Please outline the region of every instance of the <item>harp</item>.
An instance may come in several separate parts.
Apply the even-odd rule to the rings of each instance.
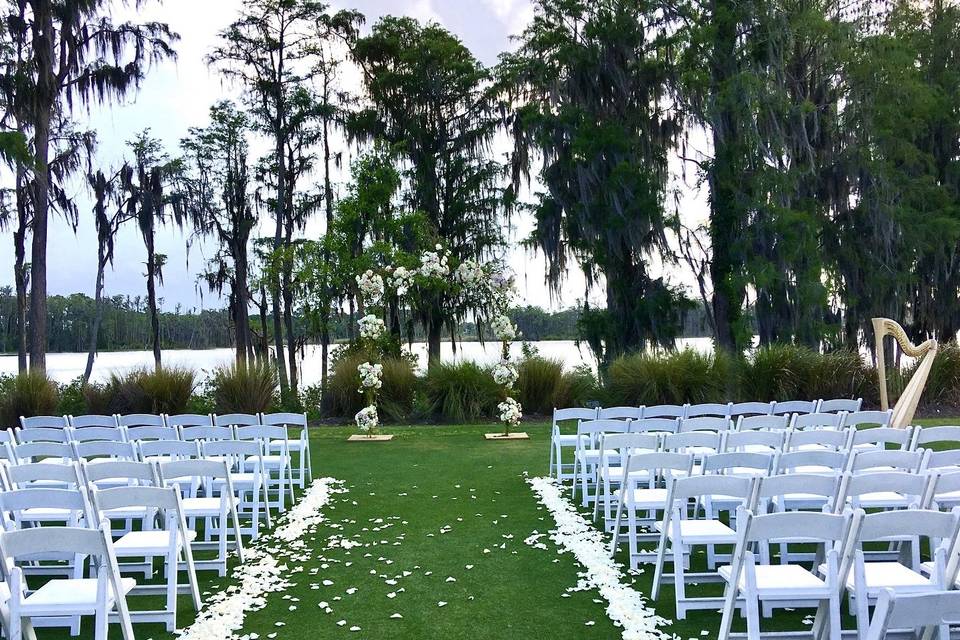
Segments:
[[[904,428],[911,424],[915,412],[938,350],[938,342],[934,339],[929,339],[919,345],[912,344],[901,325],[894,321],[886,318],[874,318],[872,322],[875,334],[875,352],[878,371],[881,408],[885,411],[889,409],[883,340],[887,336],[892,336],[905,354],[910,357],[920,359],[915,371],[894,406],[891,427]]]

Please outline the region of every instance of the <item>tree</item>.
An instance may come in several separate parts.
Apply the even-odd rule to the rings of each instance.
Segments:
[[[229,285],[229,309],[234,329],[237,361],[244,362],[255,355],[249,316],[251,297],[249,285],[250,269],[248,245],[257,220],[251,201],[247,134],[249,130],[249,119],[230,102],[219,102],[210,109],[210,124],[205,128],[191,128],[189,136],[181,141],[191,170],[191,197],[188,204],[194,227],[199,234],[213,236],[218,244],[217,252],[208,263],[209,267],[204,276],[211,291],[221,291]]]
[[[327,4],[314,0],[245,0],[240,18],[220,34],[221,42],[209,56],[209,61],[218,66],[226,77],[240,83],[246,91],[246,101],[257,128],[271,138],[272,150],[272,170],[275,176],[273,196],[269,201],[275,220],[274,251],[281,252],[288,230],[297,226],[293,217],[294,185],[290,184],[289,155],[295,131],[304,124],[304,111],[313,112],[313,100],[303,100],[305,89],[318,73],[316,68],[317,48],[324,38],[345,37],[353,33],[360,14],[351,11],[329,15]],[[282,269],[276,271],[269,287],[272,300],[273,330],[282,396],[286,399],[291,394],[284,348],[283,275],[290,272]],[[291,372],[295,376],[293,336],[288,336]]]
[[[120,177],[120,172],[108,177],[101,171],[88,175],[88,183],[94,197],[93,212],[98,241],[97,269],[94,300],[95,316],[90,326],[87,349],[88,353],[82,380],[85,385],[89,381],[98,349],[99,335],[104,313],[103,296],[106,266],[113,264],[114,252],[114,241],[121,224],[126,220],[126,212],[117,205],[117,184]]]
[[[547,189],[534,208],[536,224],[530,243],[545,253],[548,261],[547,281],[559,293],[571,255],[587,275],[588,289],[605,281],[606,311],[584,309],[580,323],[592,348],[604,362],[650,344],[671,345],[680,331],[681,292],[649,273],[648,262],[654,256],[667,263],[673,260],[667,245],[667,231],[676,224],[665,208],[668,156],[682,128],[676,112],[667,108],[675,86],[675,67],[671,54],[676,38],[660,23],[654,2],[540,0],[533,23],[523,32],[517,52],[502,56],[500,72],[504,90],[518,108],[508,121],[514,136],[513,179],[515,190],[531,173],[535,159],[543,159],[537,175]]]
[[[377,22],[369,36],[357,40],[352,53],[362,69],[369,107],[359,111],[351,122],[350,131],[355,140],[383,140],[402,162],[407,186],[404,203],[409,211],[423,213],[434,241],[442,239],[455,261],[486,258],[503,244],[501,220],[509,201],[500,185],[504,167],[488,156],[498,126],[497,103],[490,87],[491,74],[455,36],[436,24],[421,25],[411,18],[387,17]],[[450,295],[439,289],[419,301],[417,314],[427,333],[428,352],[431,363],[439,359],[442,334],[445,328],[453,332],[462,312],[450,313]]]
[[[148,129],[128,143],[134,155],[133,163],[125,164],[120,173],[120,187],[123,199],[121,207],[130,218],[136,220],[142,236],[147,253],[146,267],[147,305],[151,320],[152,347],[156,369],[161,367],[161,341],[156,284],[163,284],[163,268],[166,262],[166,255],[156,251],[156,231],[158,227],[170,223],[181,227],[184,219],[184,196],[179,184],[182,174],[182,167],[178,161],[172,161],[163,150],[159,141],[151,137]]]
[[[31,138],[32,168],[30,294],[30,366],[44,370],[47,344],[47,267],[46,254],[48,221],[51,204],[51,156],[55,123],[76,103],[104,102],[114,97],[122,97],[137,87],[152,63],[175,55],[171,45],[178,38],[166,24],[151,22],[114,24],[109,17],[110,2],[103,0],[59,2],[55,0],[22,0],[15,5],[5,21],[11,40],[24,52],[22,64],[18,66],[18,87],[25,102],[17,112],[23,120],[20,132]],[[138,7],[146,0],[134,0]]]

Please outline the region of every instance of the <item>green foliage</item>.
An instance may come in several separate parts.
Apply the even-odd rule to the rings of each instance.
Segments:
[[[59,385],[60,400],[56,412],[57,415],[79,415],[87,413],[99,413],[88,409],[81,377],[66,384]]]
[[[398,422],[409,418],[412,414],[419,381],[410,361],[406,359],[389,357],[382,360],[383,370],[382,386],[378,393],[378,408],[382,419]],[[365,404],[364,395],[358,392],[359,378],[357,367],[370,359],[366,353],[354,351],[343,355],[339,354],[328,381],[331,411],[333,415],[351,419]]]
[[[40,415],[50,415],[55,414],[60,398],[59,391],[56,383],[47,378],[45,374],[36,370],[32,370],[6,379],[0,388],[2,395],[0,399],[0,428],[19,426],[19,416],[30,417]]]
[[[927,382],[927,388],[921,400],[960,406],[960,347],[955,340],[941,346],[934,360]],[[916,365],[908,372],[911,376]]]
[[[178,367],[163,367],[157,370],[135,369],[124,374],[113,373],[109,381],[103,384],[88,384],[83,390],[84,401],[87,412],[100,414],[165,413],[173,414],[185,412],[193,396],[195,385],[195,375],[192,370]]]
[[[724,377],[727,372],[725,359],[717,360],[711,355],[699,353],[690,348],[679,352],[665,353],[641,353],[619,358],[611,364],[606,374],[606,392],[610,404],[629,405],[680,404],[716,401],[724,395],[727,382]]]
[[[276,404],[278,383],[277,371],[273,363],[265,360],[258,360],[245,363],[237,362],[220,368],[215,371],[210,384],[214,408],[217,413],[249,413],[268,412]]]
[[[522,360],[518,366],[519,377],[516,386],[518,393],[517,399],[521,404],[526,415],[551,415],[554,408],[582,406],[590,400],[596,400],[598,394],[597,381],[589,367],[579,367],[571,371],[565,371],[561,360],[532,356]]]
[[[471,362],[449,363],[437,362],[431,367],[423,381],[423,386],[427,413],[435,419],[449,422],[460,423],[469,421],[490,419],[495,416],[497,404],[502,401],[501,389],[493,380],[490,369]]]

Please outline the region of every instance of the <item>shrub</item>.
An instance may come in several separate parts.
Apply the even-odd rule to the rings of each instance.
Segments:
[[[195,375],[192,370],[178,367],[164,367],[156,370],[136,369],[123,373],[113,373],[106,384],[88,384],[83,391],[87,411],[91,413],[111,414],[154,413],[168,413],[173,414],[185,412],[191,401],[195,385]]]
[[[35,370],[21,373],[11,378],[4,384],[3,395],[0,399],[0,427],[13,427],[19,425],[19,416],[26,417],[55,414],[59,401],[59,392],[56,383],[52,381],[42,372]]]
[[[277,372],[273,364],[265,360],[259,360],[252,362],[237,362],[220,368],[215,371],[210,385],[215,411],[219,413],[250,413],[267,412],[275,404],[278,381]]]
[[[382,361],[383,369],[382,385],[378,395],[378,407],[381,418],[395,422],[405,420],[411,415],[418,386],[418,379],[410,361],[402,358],[387,358]],[[336,360],[328,380],[331,414],[350,419],[365,406],[364,395],[358,392],[359,382],[357,367],[370,358],[361,351],[343,355]]]
[[[724,376],[729,375],[726,359],[686,349],[675,353],[641,353],[616,359],[608,368],[606,389],[608,403],[636,406],[642,405],[695,403],[725,400],[729,381]]]
[[[518,399],[527,415],[550,415],[554,408],[582,406],[590,400],[596,400],[598,391],[596,378],[589,367],[581,366],[571,371],[564,371],[562,360],[544,358],[537,355],[531,355],[522,360],[518,366],[519,377],[517,383]]]
[[[942,344],[934,360],[927,381],[927,386],[923,396],[926,401],[955,405],[960,404],[960,347],[955,340]],[[919,363],[915,363],[908,371],[904,372],[903,384],[907,383],[912,376]]]
[[[56,411],[56,415],[77,415],[94,413],[88,410],[84,392],[84,386],[82,382],[82,378],[78,377],[69,383],[65,384],[59,386],[59,402]]]
[[[875,378],[876,374],[864,361],[858,352],[844,349],[822,354],[816,354],[812,361],[812,366],[808,373],[809,377],[801,391],[805,399],[851,398],[865,397],[869,399],[871,384],[876,385]]]
[[[493,379],[489,367],[483,367],[473,362],[433,363],[423,381],[427,413],[437,419],[453,422],[464,422],[482,419],[488,419],[495,416],[497,406],[501,400],[502,391]]]
[[[745,362],[741,379],[743,398],[757,401],[807,399],[801,392],[811,379],[816,366],[815,361],[817,354],[808,348],[788,344],[760,347]]]

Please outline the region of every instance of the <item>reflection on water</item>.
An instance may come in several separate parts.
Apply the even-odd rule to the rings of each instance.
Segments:
[[[194,369],[202,380],[217,367],[231,362],[234,352],[230,349],[212,349],[208,350],[164,350],[163,363],[172,366],[184,366]],[[99,354],[95,363],[92,378],[96,382],[107,380],[112,373],[122,374],[137,368],[152,367],[153,359],[151,351],[128,351],[124,352],[106,352]],[[530,343],[542,356],[561,360],[567,368],[586,365],[596,369],[596,361],[585,344],[578,348],[574,341],[543,341]],[[455,356],[450,342],[443,342],[440,357],[445,361],[471,360],[486,364],[495,362],[500,356],[500,344],[470,342],[458,344]],[[86,353],[52,353],[47,355],[47,372],[57,382],[68,382],[82,375],[86,361]],[[301,380],[304,385],[318,384],[320,380],[320,347],[311,345],[306,347],[300,364]],[[707,353],[713,349],[710,338],[692,338],[678,341],[678,348],[690,347]],[[15,355],[0,357],[0,374],[17,373],[17,360]],[[412,352],[417,355],[420,368],[425,370],[427,348],[425,343],[414,343]],[[515,359],[521,356],[521,344],[517,343],[512,346],[512,355]]]

